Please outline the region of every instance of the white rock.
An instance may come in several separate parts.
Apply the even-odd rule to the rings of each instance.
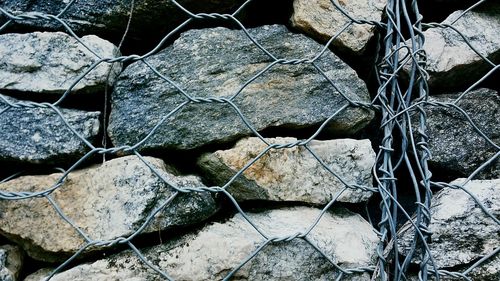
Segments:
[[[262,244],[266,240],[239,214],[226,222],[209,225],[196,234],[187,236],[176,241],[156,246],[144,251],[145,257],[175,280],[221,280]],[[331,264],[310,245],[301,239],[295,239],[289,242],[279,242],[265,247],[233,276],[233,280],[334,280],[338,273]],[[343,268],[349,268],[374,265],[376,257],[377,236],[370,225],[359,216],[344,210],[337,210],[333,213],[326,213],[319,223],[307,237],[331,259]],[[56,275],[51,281],[70,280],[135,280],[162,280],[161,276],[144,266],[132,252],[126,252],[92,263],[80,265]],[[299,207],[248,214],[249,218],[269,237],[283,237],[305,231],[315,220],[321,210],[305,207]],[[370,280],[369,273],[348,275],[342,280]],[[33,281],[42,279],[27,278]]]
[[[428,83],[434,89],[438,91],[450,91],[454,89],[469,86],[480,78],[493,67],[485,62],[466,42],[459,33],[451,28],[436,27],[427,29],[423,34],[425,37],[425,42],[423,48],[427,56],[427,60],[425,68],[429,75]],[[500,5],[494,1],[484,3],[489,5],[481,5],[482,9],[475,9],[468,12],[462,16],[463,11],[456,11],[443,21],[442,24],[452,24],[453,28],[461,32],[464,36],[477,51],[497,64],[500,62],[500,36],[498,36],[498,30],[500,30],[500,17],[497,16],[500,12]],[[405,44],[412,45],[408,40]]]
[[[432,234],[429,244],[430,251],[438,267],[442,269],[453,268],[466,268],[480,258],[493,252],[500,244],[500,225],[484,213],[473,198],[461,189],[445,188],[433,197],[431,204],[431,213],[432,219],[429,228]],[[493,180],[474,180],[466,184],[465,188],[477,197],[478,201],[496,218],[500,218],[500,179]],[[500,276],[500,258],[493,258],[470,273],[474,280],[497,280]],[[402,250],[406,253],[413,240],[414,229],[407,223],[402,229],[400,244]],[[457,179],[449,184],[460,185],[466,179]]]

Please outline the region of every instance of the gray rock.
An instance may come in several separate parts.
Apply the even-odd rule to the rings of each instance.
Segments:
[[[251,166],[232,184],[228,187],[228,191],[238,200],[250,200],[297,201],[316,204],[325,204],[332,200],[345,186],[342,182],[325,169],[305,147],[295,147],[291,148],[271,150]],[[326,141],[313,141],[309,144],[309,148],[316,153],[318,157],[347,183],[372,187],[372,181],[371,170],[375,162],[375,155],[369,140],[338,139]],[[199,167],[203,170],[212,181],[221,186],[227,182],[239,171],[268,146],[258,138],[247,138],[238,142],[234,148],[203,155],[198,162]],[[354,203],[368,200],[372,193],[365,191],[347,189],[338,200],[342,202],[349,202]],[[296,142],[294,138],[265,139],[269,144],[284,144]]]
[[[126,28],[132,0],[79,0],[74,2],[61,17],[77,34],[97,34],[115,39],[121,37]],[[143,39],[151,36],[160,37],[189,17],[169,0],[142,0],[134,2],[133,16],[130,26],[127,41]],[[25,13],[31,14],[34,12],[51,14],[56,15],[62,11],[70,1],[50,0],[2,0],[1,7],[16,14]],[[181,0],[176,1],[194,12],[216,12],[225,13],[233,11],[244,0]],[[63,30],[62,24],[54,20],[25,20],[16,22],[15,26],[29,27],[39,30]],[[6,18],[0,16],[0,23],[6,22]]]
[[[467,176],[482,164],[496,154],[498,150],[475,131],[464,116],[456,109],[430,105],[426,107],[427,121],[427,133],[429,137],[429,146],[433,157],[429,162],[432,167],[460,176]],[[500,144],[500,132],[498,128],[500,117],[500,97],[496,91],[485,89],[478,89],[465,95],[456,105],[466,111],[478,128],[496,144]],[[500,176],[500,163],[498,160],[483,171],[482,177],[496,178]],[[442,95],[430,98],[430,102],[453,102],[460,94]]]
[[[500,258],[499,254],[495,254],[497,255],[493,257],[482,264],[478,267],[472,270],[468,275],[469,276],[474,280],[479,281],[500,280]],[[498,247],[498,242],[497,245]]]
[[[186,236],[178,240],[159,245],[143,251],[146,258],[168,274],[175,280],[220,280],[261,245],[266,240],[239,214],[226,222],[209,225],[196,234]],[[333,266],[310,245],[302,239],[295,239],[289,242],[271,243],[245,265],[233,276],[233,280],[334,280],[338,273]],[[326,213],[320,222],[307,237],[321,249],[330,258],[344,268],[374,265],[376,257],[376,247],[378,239],[372,227],[358,215],[342,210],[338,210],[334,213]],[[53,281],[66,280],[164,280],[161,276],[149,269],[131,252],[126,252],[91,263],[79,265],[54,276]],[[254,214],[248,214],[249,218],[269,237],[282,237],[305,231],[314,221],[321,210],[302,207],[275,210]],[[345,276],[344,280],[371,280],[368,273]],[[30,281],[43,280],[31,278]]]
[[[149,214],[171,196],[174,192],[136,156],[129,156],[108,161],[101,165],[71,172],[62,186],[52,193],[52,197],[66,216],[90,238],[94,241],[111,240],[133,234],[144,222]],[[83,246],[86,242],[75,230],[58,215],[46,198],[34,198],[25,200],[9,201],[0,201],[0,233],[21,245],[31,257],[39,260],[54,261],[63,260]],[[210,193],[190,193],[175,198],[160,215],[155,218],[144,232],[151,232],[170,227],[189,224],[202,221],[212,215],[218,209]],[[40,176],[25,176],[0,184],[0,190],[9,191],[42,191],[54,185],[62,174]],[[150,164],[174,186],[183,187],[199,187],[203,186],[200,180],[193,176],[176,176],[169,172],[163,161],[155,158],[144,157]],[[89,248],[87,252],[99,250],[98,246]]]
[[[148,63],[177,84],[192,97],[209,98],[228,98],[237,92],[244,83],[273,61],[249,40],[243,31],[220,28],[186,31],[174,44],[163,51],[147,59]],[[347,102],[323,76],[311,65],[276,65],[246,87],[233,101],[242,113],[257,130],[276,127],[291,129],[311,127],[320,124]],[[144,138],[163,117],[187,100],[179,91],[156,75],[141,61],[127,67],[117,81],[112,97],[112,108],[108,132],[115,145],[132,145]],[[166,120],[151,137],[141,145],[141,149],[192,149],[208,144],[231,141],[252,133],[230,105],[217,103],[203,104],[192,102]],[[302,35],[290,33],[284,26],[273,25],[260,27],[248,30],[253,37],[278,58],[294,59],[303,58],[312,58],[323,48],[318,43]],[[326,52],[315,62],[335,84],[338,89],[355,101],[370,102],[365,83],[357,77],[356,73],[332,53]],[[349,107],[327,125],[326,131],[347,134],[359,131],[373,118],[373,112],[359,108]]]
[[[493,252],[500,244],[500,238],[499,225],[482,211],[472,197],[460,189],[445,188],[434,196],[431,203],[431,213],[432,219],[429,227],[432,234],[429,246],[431,253],[439,268],[465,268],[471,265],[480,258]],[[500,179],[493,180],[474,180],[466,184],[465,188],[475,195],[480,203],[496,218],[500,218]],[[469,275],[474,280],[498,280],[500,276],[500,260],[497,255],[474,270]],[[400,247],[406,253],[413,240],[413,228],[407,223],[400,234]],[[466,179],[458,179],[449,184],[459,185]]]
[[[0,35],[0,89],[38,93],[50,93],[59,94],[63,93],[83,74],[89,69],[92,64],[102,58],[111,58],[120,56],[119,50],[111,43],[93,35],[82,36],[81,41],[95,53],[90,51],[73,37],[65,33],[59,32],[33,32],[35,33],[20,34],[10,33]],[[120,72],[122,67],[121,63],[101,63],[91,71],[74,87],[72,91],[92,93],[103,91],[106,84],[112,85],[115,79]]]
[[[425,37],[425,42],[423,47],[427,56],[427,61],[425,69],[429,75],[428,83],[435,92],[448,92],[452,90],[462,88],[471,85],[493,68],[477,54],[456,31],[450,28],[438,28],[430,28],[423,33]],[[488,1],[488,5],[481,5],[479,10],[475,9],[466,13],[452,25],[453,27],[462,33],[476,50],[496,64],[500,63],[500,37],[497,32],[500,28],[500,6],[498,2],[494,1]],[[441,23],[445,24],[451,24],[464,12],[460,10],[453,13]]]
[[[332,4],[331,0],[295,0],[293,4],[294,12],[290,20],[293,27],[298,29],[316,39],[326,43],[332,37],[342,30],[343,27],[352,21]],[[366,24],[353,24],[344,31],[332,42],[336,49],[359,55],[366,51],[366,45],[375,34],[375,26]],[[351,1],[339,0],[338,3],[350,16],[358,20],[375,21],[380,21],[386,4],[386,0],[373,0]]]
[[[11,245],[4,245],[0,247],[0,281],[13,281],[20,280],[19,277],[23,264],[23,259],[24,257],[22,251],[19,247]]]
[[[2,138],[0,138],[0,160],[4,160],[13,162],[42,163],[53,163],[61,161],[67,162],[78,159],[91,149],[74,133],[70,129],[56,112],[52,108],[30,107],[10,107],[0,99],[0,130],[2,133]],[[99,120],[100,112],[89,112],[78,110],[57,108],[70,126],[85,139],[92,143],[96,138],[100,129],[100,124]],[[12,98],[3,97],[11,103],[23,102]]]

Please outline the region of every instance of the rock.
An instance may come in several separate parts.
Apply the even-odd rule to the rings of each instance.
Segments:
[[[2,133],[2,138],[0,138],[0,161],[21,162],[40,164],[54,163],[59,162],[67,162],[78,159],[91,149],[75,134],[70,129],[53,109],[49,107],[44,108],[40,107],[10,107],[0,99],[0,130]],[[71,127],[84,138],[92,143],[96,139],[100,129],[100,112],[88,112],[80,110],[57,108]],[[6,100],[12,103],[21,103],[22,101],[3,96]]]
[[[10,245],[4,245],[0,247],[0,280],[5,281],[13,281],[20,280],[19,277],[23,263],[23,254],[20,248],[16,246]]]
[[[467,176],[499,151],[475,131],[464,116],[457,109],[428,105],[425,111],[427,115],[427,133],[429,137],[429,145],[433,158],[428,162],[434,169],[443,170],[456,175]],[[467,94],[456,104],[470,116],[478,128],[496,144],[500,143],[500,132],[498,128],[500,117],[500,97],[496,91],[485,89],[478,89]],[[500,177],[500,164],[498,160],[483,171],[482,176],[491,178]],[[430,102],[453,102],[460,94],[442,95],[430,98]]]
[[[293,4],[294,12],[291,18],[291,22],[292,26],[318,40],[325,43],[342,30],[343,27],[352,21],[332,4],[331,0],[295,0]],[[366,45],[375,34],[375,26],[366,24],[353,24],[338,36],[333,42],[333,46],[337,49],[354,54],[360,55],[366,51]],[[339,0],[337,2],[341,8],[345,10],[349,15],[357,20],[374,21],[381,21],[384,7],[385,9],[386,0],[365,0],[359,1]]]
[[[483,281],[496,280],[500,280],[500,257],[497,253],[496,256],[490,259],[471,271],[468,275],[473,279],[471,280]],[[497,245],[498,247],[498,242]]]
[[[42,268],[27,276],[26,277],[23,281],[46,281],[46,278],[53,272],[54,268]]]
[[[178,240],[165,243],[143,251],[146,258],[168,274],[175,280],[220,280],[266,241],[240,214],[226,222],[209,225],[196,234],[186,236]],[[272,243],[265,247],[233,276],[233,280],[333,280],[338,273],[333,266],[310,245],[302,239],[298,238],[291,241]],[[337,210],[334,214],[327,212],[320,222],[307,237],[321,249],[326,255],[343,268],[352,268],[362,266],[370,266],[375,263],[378,238],[370,225],[358,215],[342,210]],[[70,280],[164,280],[158,274],[145,267],[135,255],[129,251],[102,260],[77,266],[54,276],[53,281]],[[269,237],[282,237],[305,231],[314,221],[321,210],[303,207],[298,207],[248,214],[249,218]],[[370,280],[369,273],[346,275],[342,280]],[[34,281],[39,279],[28,279]]]
[[[480,258],[493,252],[500,244],[499,225],[482,211],[472,197],[460,189],[445,188],[437,193],[433,198],[431,204],[431,213],[432,219],[429,227],[432,234],[429,246],[432,255],[439,269],[456,268],[467,268]],[[500,179],[493,180],[474,180],[466,184],[465,188],[475,195],[481,204],[496,218],[500,218]],[[497,255],[471,272],[469,276],[474,280],[497,280],[500,276],[500,260]],[[403,253],[407,252],[414,239],[413,233],[414,229],[407,223],[402,229],[400,244]],[[459,185],[466,179],[457,179],[449,184]]]
[[[69,218],[93,241],[111,240],[120,237],[126,237],[135,232],[145,221],[147,216],[172,195],[173,191],[138,158],[133,155],[108,161],[101,165],[71,172],[63,185],[54,191],[51,196],[65,214]],[[0,233],[21,245],[32,258],[49,262],[63,260],[83,246],[86,242],[76,231],[57,214],[46,198],[33,198],[16,201],[0,201]],[[151,232],[170,227],[189,224],[202,221],[212,215],[217,208],[210,193],[189,193],[175,198],[144,232]],[[32,192],[46,190],[57,182],[61,174],[38,176],[25,176],[0,184],[0,190],[17,192],[24,191]],[[174,186],[183,187],[199,187],[203,186],[200,180],[193,176],[176,176],[169,172],[163,161],[155,158],[145,157],[148,162]],[[98,251],[99,247],[92,247],[87,252]]]
[[[177,84],[192,97],[202,98],[230,98],[252,77],[271,63],[271,59],[251,42],[243,31],[223,28],[186,31],[172,46],[147,59],[148,63]],[[311,65],[276,65],[250,84],[232,101],[257,131],[269,128],[284,128],[289,129],[310,128],[318,125],[347,103],[328,81]],[[115,145],[132,145],[144,138],[163,117],[187,100],[178,90],[154,73],[142,61],[129,65],[120,76],[112,95],[112,108],[108,130],[111,139]],[[229,104],[191,102],[175,114],[171,115],[140,148],[145,149],[193,149],[209,144],[228,142],[252,133]],[[290,33],[284,26],[274,25],[248,29],[251,36],[277,57],[290,59],[313,58],[323,47],[304,35]],[[316,63],[335,84],[338,89],[355,101],[370,102],[365,83],[356,76],[355,72],[333,54],[327,51]],[[373,112],[356,107],[349,107],[329,123],[325,131],[340,134],[349,134],[359,131],[373,118]]]
[[[36,32],[24,34],[0,34],[0,89],[36,93],[59,94],[63,93],[82,75],[87,71],[93,63],[99,60],[97,55],[103,58],[111,58],[120,56],[119,50],[111,43],[93,35],[88,35],[81,38],[82,42],[90,48],[92,52],[70,35],[60,32]],[[121,63],[112,64],[103,62],[87,74],[72,90],[78,92],[97,93],[104,90],[106,84],[113,85],[115,79],[122,69]]]
[[[229,186],[228,191],[238,200],[298,201],[315,204],[327,204],[346,186],[323,167],[304,146],[296,147],[291,148],[271,150],[246,170],[234,183]],[[371,169],[375,163],[375,155],[369,140],[338,139],[326,141],[312,141],[309,145],[311,150],[347,183],[372,187]],[[258,138],[247,138],[238,142],[234,148],[203,155],[198,162],[199,167],[206,173],[208,178],[221,187],[268,146]],[[349,202],[354,203],[368,200],[373,193],[365,191],[347,189],[338,200],[342,202]],[[296,138],[277,138],[265,140],[272,144],[283,144],[296,142]]]
[[[97,34],[119,42],[127,26],[132,0],[80,0],[73,3],[61,17],[77,34]],[[159,38],[188,18],[187,14],[178,8],[169,0],[143,0],[134,2],[133,14],[128,33],[127,41],[141,41],[150,37]],[[50,0],[2,0],[2,8],[17,14],[26,14],[43,13],[57,15],[67,6],[70,1]],[[177,2],[194,12],[210,12],[231,13],[244,0],[181,0]],[[16,22],[11,28],[17,29],[29,27],[36,30],[63,30],[62,24],[54,20],[25,20]],[[6,18],[0,13],[0,23],[6,22]]]
[[[425,37],[425,42],[423,47],[427,56],[427,61],[425,69],[429,75],[428,83],[432,90],[431,93],[448,92],[467,87],[471,85],[493,68],[487,63],[469,46],[459,33],[450,28],[444,28],[438,27],[427,29],[423,34]],[[497,32],[500,28],[500,6],[496,1],[492,1],[487,5],[481,5],[479,10],[475,9],[466,13],[452,25],[453,27],[462,33],[469,41],[472,46],[481,54],[488,58],[495,64],[500,63],[500,37]],[[464,12],[460,10],[454,12],[441,23],[443,24],[451,24]],[[409,41],[405,42],[410,45]]]

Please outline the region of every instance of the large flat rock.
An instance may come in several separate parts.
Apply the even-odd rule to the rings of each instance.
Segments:
[[[0,130],[2,133],[0,140],[0,160],[12,162],[21,162],[39,164],[43,164],[74,161],[84,155],[91,149],[77,135],[71,131],[70,127],[85,139],[91,143],[95,142],[100,130],[100,112],[88,112],[80,110],[57,108],[61,113],[63,118],[70,126],[69,128],[60,116],[52,108],[46,107],[11,107],[0,99]],[[18,103],[22,101],[7,97],[5,97],[10,103]]]
[[[296,201],[317,204],[326,204],[347,186],[332,174],[303,146],[296,146],[291,148],[281,149],[272,149],[251,166],[232,184],[228,187],[228,191],[238,200],[253,200]],[[346,183],[371,187],[373,182],[371,171],[375,162],[375,154],[369,140],[338,139],[326,141],[312,141],[308,146],[322,161]],[[248,138],[240,141],[230,150],[221,150],[203,155],[198,162],[199,167],[204,171],[209,179],[221,186],[227,182],[238,172],[258,155],[268,146],[258,138]],[[372,193],[367,191],[347,189],[338,199],[339,201],[355,203],[368,200]],[[284,144],[297,142],[296,138],[275,138],[265,140],[271,144]]]
[[[429,228],[432,233],[429,248],[438,268],[442,269],[453,268],[460,269],[467,268],[482,257],[493,252],[500,244],[499,224],[485,214],[470,195],[460,189],[445,188],[433,197],[430,210],[432,218]],[[500,215],[500,179],[493,180],[474,180],[464,185],[492,215],[498,219]],[[473,280],[497,280],[500,276],[500,260],[497,255],[475,269],[469,275]],[[414,239],[414,229],[407,223],[400,234],[400,245],[403,252],[407,251]],[[449,184],[459,185],[466,179],[457,179]]]
[[[332,53],[327,51],[315,62],[334,83],[334,87],[310,64],[288,65],[275,65],[245,88],[232,101],[256,130],[271,128],[285,128],[290,130],[315,126],[321,123],[347,103],[337,89],[354,101],[369,102],[369,96],[364,82],[357,77],[356,73]],[[243,31],[223,28],[212,29],[194,30],[183,33],[173,45],[147,59],[148,63],[190,95],[199,98],[230,98],[251,78],[274,61],[252,43]],[[115,145],[132,145],[143,139],[163,117],[187,100],[175,87],[161,78],[142,62],[136,62],[126,68],[117,81],[112,96],[112,107],[108,132]],[[228,103],[205,103],[191,102],[166,120],[139,149],[193,149],[209,144],[233,141],[242,136],[250,135],[251,131]],[[290,33],[284,26],[272,25],[247,30],[251,36],[277,57],[289,59],[312,58],[320,52],[322,46],[303,35]],[[349,107],[330,122],[324,131],[340,134],[349,134],[359,131],[373,118],[373,112],[357,107]]]
[[[352,21],[351,19],[333,5],[331,0],[295,0],[293,3],[294,11],[290,21],[292,26],[312,37],[325,43],[343,29],[345,25]],[[372,39],[375,34],[375,26],[367,24],[355,24],[350,26],[337,37],[333,42],[336,49],[353,54],[362,55],[366,50],[367,43]],[[341,0],[336,2],[348,15],[357,20],[372,21],[381,21],[383,12],[386,4],[386,0],[378,0],[374,1],[368,0]]]
[[[42,94],[60,94],[65,92],[78,78],[89,70],[92,64],[102,58],[111,58],[120,56],[120,52],[113,44],[94,35],[83,36],[80,40],[85,46],[73,37],[63,32],[34,32],[25,34],[9,33],[0,35],[0,89]],[[72,88],[73,92],[99,93],[104,90],[104,86],[113,84],[122,67],[121,63],[111,63],[102,62],[94,68]]]
[[[145,221],[147,216],[173,194],[173,190],[136,156],[129,156],[111,160],[100,165],[71,172],[62,186],[54,191],[51,196],[66,216],[90,238],[94,241],[111,240],[133,234]],[[32,258],[45,261],[54,261],[63,260],[83,246],[85,241],[74,228],[60,217],[45,197],[12,201],[0,201],[0,233],[21,245]],[[218,210],[210,193],[191,193],[177,197],[155,218],[144,232],[152,232],[174,226],[187,225],[204,220]],[[0,190],[18,192],[23,191],[32,192],[45,190],[55,184],[62,174],[52,174],[39,176],[25,176],[0,184]],[[196,176],[177,176],[171,173],[162,160],[149,157],[144,158],[173,185],[179,187],[203,187],[201,181]],[[91,247],[87,251],[96,251],[99,247]]]
[[[148,260],[171,276],[175,280],[221,280],[262,244],[266,240],[239,214],[224,223],[215,223],[206,227],[196,234],[186,236],[178,240],[165,243],[143,251]],[[334,280],[338,273],[334,267],[308,243],[301,239],[295,239],[289,242],[270,243],[233,276],[233,280]],[[344,210],[338,210],[333,213],[327,212],[319,223],[307,237],[331,259],[343,268],[353,268],[361,266],[370,266],[375,263],[378,238],[370,225],[358,215],[355,215]],[[114,256],[91,263],[83,264],[55,275],[51,280],[164,280],[161,276],[149,269],[131,252],[125,252]],[[248,217],[269,237],[283,237],[305,231],[315,220],[321,210],[305,207],[266,211],[262,213],[249,213]],[[345,275],[342,280],[371,280],[368,273]],[[27,277],[29,281],[43,280],[39,273],[38,278]]]
[[[429,147],[433,156],[428,163],[433,167],[451,174],[467,176],[500,151],[478,133],[474,129],[463,114],[453,107],[448,107],[428,105],[425,110],[427,117],[427,133],[429,137]],[[456,105],[465,111],[479,129],[497,145],[500,144],[499,122],[500,118],[500,97],[496,91],[487,89],[479,89],[467,93]],[[496,178],[500,176],[500,163],[498,159],[493,164],[483,170],[481,177],[486,178]],[[429,102],[439,102],[450,103],[460,96],[460,94],[452,94],[431,97]]]

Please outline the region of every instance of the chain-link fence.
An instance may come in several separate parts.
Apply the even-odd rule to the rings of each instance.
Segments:
[[[70,87],[55,102],[11,101],[5,94],[0,95],[1,108],[0,115],[14,109],[44,108],[52,110],[87,147],[87,153],[67,169],[60,169],[61,174],[52,186],[38,192],[0,190],[0,201],[37,199],[48,201],[60,217],[86,241],[85,245],[54,270],[50,276],[67,269],[88,248],[107,249],[122,245],[129,247],[144,264],[166,279],[171,280],[168,270],[164,270],[149,260],[133,242],[151,222],[156,214],[162,212],[175,198],[184,194],[206,192],[225,198],[262,237],[264,242],[228,273],[223,280],[228,280],[269,245],[299,240],[307,242],[335,268],[337,273],[331,280],[349,279],[351,275],[366,272],[375,280],[408,280],[418,275],[418,280],[435,280],[450,278],[472,280],[469,273],[498,256],[499,245],[481,258],[458,270],[438,268],[431,253],[432,230],[428,228],[432,220],[431,201],[435,192],[441,189],[459,189],[475,200],[477,208],[493,221],[498,232],[500,225],[499,217],[475,196],[475,191],[464,187],[471,181],[496,164],[500,151],[498,144],[477,123],[471,113],[461,108],[460,102],[498,73],[498,58],[482,53],[466,33],[454,24],[463,17],[487,4],[485,0],[477,1],[452,21],[441,23],[425,23],[420,12],[418,1],[389,0],[384,10],[384,18],[380,21],[363,20],[352,16],[338,0],[331,1],[334,8],[349,19],[346,25],[330,38],[322,50],[313,57],[281,58],[258,42],[238,17],[253,0],[247,0],[230,14],[208,13],[193,13],[174,0],[170,2],[190,18],[168,33],[159,44],[144,55],[130,55],[115,57],[101,57],[72,31],[65,14],[77,0],[72,0],[57,14],[6,10],[0,4],[0,13],[6,21],[0,28],[2,34],[12,25],[36,21],[54,22],[99,58],[83,74],[75,78]],[[251,133],[265,144],[265,148],[223,185],[210,187],[180,186],[167,178],[142,155],[142,146],[155,136],[159,127],[191,104],[217,104],[235,111],[239,120]],[[130,63],[139,61],[143,62],[153,73],[183,96],[184,100],[166,115],[158,117],[155,126],[141,139],[132,145],[111,146],[105,135],[100,146],[87,139],[67,122],[59,107],[71,94],[77,84],[90,72],[101,64]],[[67,177],[89,159],[98,155],[112,157],[125,154],[133,154],[150,168],[153,173],[173,190],[172,195],[152,211],[140,227],[130,235],[110,240],[96,240],[75,224],[51,195],[65,184]],[[289,149],[301,146],[310,153],[326,171],[343,183],[344,188],[328,203],[307,230],[282,237],[268,236],[266,229],[260,229],[245,212],[238,202],[227,189],[261,158],[272,151]],[[148,58],[163,48],[163,42],[171,41],[182,30],[197,20],[213,20],[232,23],[245,33],[246,39],[267,56],[267,64],[228,97],[213,96],[201,97],[191,94],[148,62]],[[271,69],[281,65],[309,65],[316,69],[319,75],[325,78],[344,100],[344,105],[330,115],[306,138],[288,143],[270,143],[252,123],[235,101],[239,94]],[[337,199],[348,189],[377,193],[380,216],[379,221],[371,221],[379,238],[376,263],[364,267],[349,268],[338,265],[309,236],[324,214],[338,205]],[[375,112],[378,119],[377,133],[381,136],[373,170],[374,186],[364,186],[350,183],[321,159],[310,145],[330,122],[349,108],[358,108]],[[459,184],[451,184],[435,180],[428,165],[434,151],[429,146],[428,121],[431,107],[452,112],[464,127],[470,126],[474,134],[481,138],[493,152]],[[317,62],[326,53],[331,51],[333,43],[349,27],[356,25],[374,26],[379,36],[376,64],[372,66],[375,70],[378,86],[369,103],[357,100],[337,87],[338,80],[331,79]],[[466,85],[460,95],[445,101],[432,99],[430,95],[440,90],[427,83],[433,79],[428,70],[429,61],[426,51],[426,32],[430,30],[448,30],[455,34],[480,58],[482,65],[475,81]],[[409,221],[405,227],[411,231],[412,241],[403,252],[400,240],[402,221]],[[403,190],[412,190],[413,204],[403,204],[398,195]],[[134,19],[135,1],[130,1],[128,25]],[[111,89],[106,87],[103,116],[108,115],[108,93]],[[21,175],[17,173],[2,180],[5,184]],[[129,29],[127,25],[118,49],[122,46]],[[418,269],[410,264],[418,260]],[[105,133],[107,124],[106,116],[103,123]]]

